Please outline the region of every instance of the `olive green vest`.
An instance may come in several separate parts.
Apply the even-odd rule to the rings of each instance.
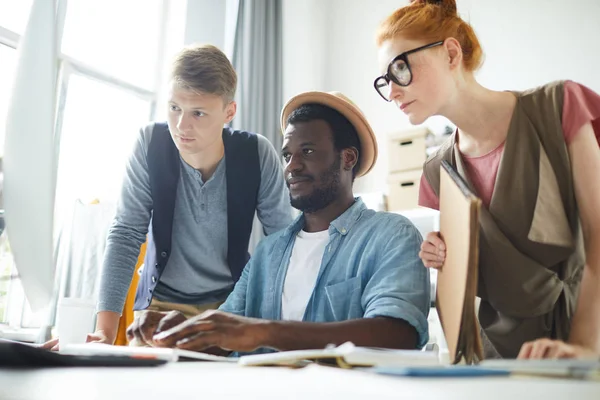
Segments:
[[[482,207],[480,218],[480,250],[478,296],[482,299],[479,311],[479,319],[484,332],[501,357],[516,357],[523,342],[543,337],[567,340],[585,262],[585,255],[569,155],[562,130],[563,82],[555,82],[539,88],[515,93],[517,101],[510,125],[489,208]],[[455,134],[424,164],[424,176],[439,197],[440,164],[443,159],[450,162],[475,190],[467,175],[459,152]]]

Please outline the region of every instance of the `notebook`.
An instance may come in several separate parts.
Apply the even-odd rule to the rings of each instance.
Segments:
[[[428,366],[439,365],[438,351],[404,350],[367,347],[358,347],[349,341],[339,346],[322,349],[287,351],[273,353],[250,355],[240,357],[238,364],[245,366],[267,366],[271,365],[290,366],[302,366],[308,361],[332,362],[343,368],[360,367],[375,367]]]
[[[511,374],[508,370],[496,368],[486,368],[479,365],[472,366],[458,365],[449,366],[444,366],[407,367],[381,367],[375,368],[372,372],[383,375],[405,377],[416,377],[429,378],[433,377],[440,378],[463,378],[478,377],[501,376],[508,376]]]
[[[438,270],[437,283],[436,306],[448,348],[450,361],[453,365],[462,362],[469,364],[477,363],[484,358],[479,325],[475,312],[475,302],[478,278],[479,216],[481,201],[470,189],[458,172],[447,162],[443,160],[440,172],[440,234],[446,245],[446,259],[444,265]]]

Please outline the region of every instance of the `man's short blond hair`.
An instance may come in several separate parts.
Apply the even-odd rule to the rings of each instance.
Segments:
[[[218,95],[224,98],[225,105],[234,100],[237,84],[237,75],[231,63],[225,54],[219,49],[212,45],[193,45],[186,47],[177,54],[173,60],[171,72],[171,78],[176,85],[181,89],[197,91],[202,93]]]

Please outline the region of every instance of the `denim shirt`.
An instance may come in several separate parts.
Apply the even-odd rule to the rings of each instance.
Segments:
[[[313,292],[308,302],[303,321],[310,322],[335,322],[361,318],[388,317],[404,320],[415,328],[418,334],[418,348],[422,348],[428,341],[428,330],[427,317],[430,305],[430,292],[429,273],[418,256],[422,239],[418,231],[408,219],[399,215],[367,209],[361,199],[357,198],[354,204],[329,225],[329,238]],[[262,240],[244,270],[240,279],[220,310],[247,317],[275,320],[281,320],[281,303],[283,287],[296,236],[304,225],[304,218],[301,214],[289,227]]]

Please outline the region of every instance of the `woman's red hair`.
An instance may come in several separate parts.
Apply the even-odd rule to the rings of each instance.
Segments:
[[[460,44],[462,48],[464,67],[469,71],[473,71],[480,67],[483,60],[483,53],[480,44],[474,31],[470,25],[457,15],[456,0],[413,0],[410,5],[398,9],[381,23],[377,33],[376,40],[378,47],[387,40],[394,39],[400,36],[412,40],[418,40],[425,39],[431,41],[444,40],[450,37],[455,38]]]

